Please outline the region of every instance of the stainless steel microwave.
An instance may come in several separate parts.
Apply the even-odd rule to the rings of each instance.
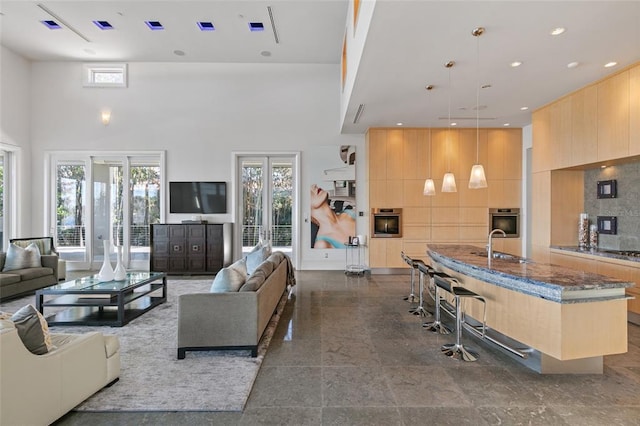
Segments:
[[[495,229],[500,229],[504,231],[507,238],[519,238],[520,222],[520,208],[489,208],[489,232]]]

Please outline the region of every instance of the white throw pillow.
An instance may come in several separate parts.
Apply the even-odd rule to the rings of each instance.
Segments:
[[[230,268],[222,268],[216,275],[211,286],[210,291],[212,293],[237,292],[244,283],[246,278],[242,273]]]
[[[25,248],[20,247],[13,243],[11,243],[6,253],[6,259],[2,272],[36,267],[41,267],[41,257],[40,252],[36,244],[32,243]]]

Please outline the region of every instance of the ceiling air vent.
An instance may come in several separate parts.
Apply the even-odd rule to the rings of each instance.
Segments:
[[[357,124],[359,121],[364,110],[364,104],[359,104],[358,108],[355,115],[353,122],[353,124]]]

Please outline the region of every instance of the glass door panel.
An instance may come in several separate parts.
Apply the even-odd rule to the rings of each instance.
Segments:
[[[129,220],[130,226],[129,241],[130,247],[129,256],[132,266],[137,265],[148,265],[150,257],[150,224],[161,223],[160,198],[160,166],[137,165],[130,168],[129,190],[130,204],[130,216]]]
[[[241,199],[241,204],[238,214],[237,222],[242,224],[240,235],[243,255],[247,253],[260,241],[269,241],[274,249],[293,255],[293,230],[294,176],[294,157],[267,157],[240,157]]]
[[[111,241],[109,258],[112,263],[116,261],[115,246],[123,244],[123,169],[122,164],[93,161],[93,237],[92,241],[93,247],[93,261],[94,267],[102,263],[104,258],[104,240]]]
[[[71,262],[85,262],[87,253],[86,236],[86,168],[84,164],[58,164],[56,171],[56,185],[57,189],[56,204],[56,247],[61,258]]]

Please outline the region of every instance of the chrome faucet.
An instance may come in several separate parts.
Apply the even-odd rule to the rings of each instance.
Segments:
[[[506,233],[501,229],[496,228],[492,230],[489,234],[488,239],[487,249],[488,261],[491,262],[493,255],[492,239],[494,234],[497,233],[502,233],[504,239],[506,237]]]

